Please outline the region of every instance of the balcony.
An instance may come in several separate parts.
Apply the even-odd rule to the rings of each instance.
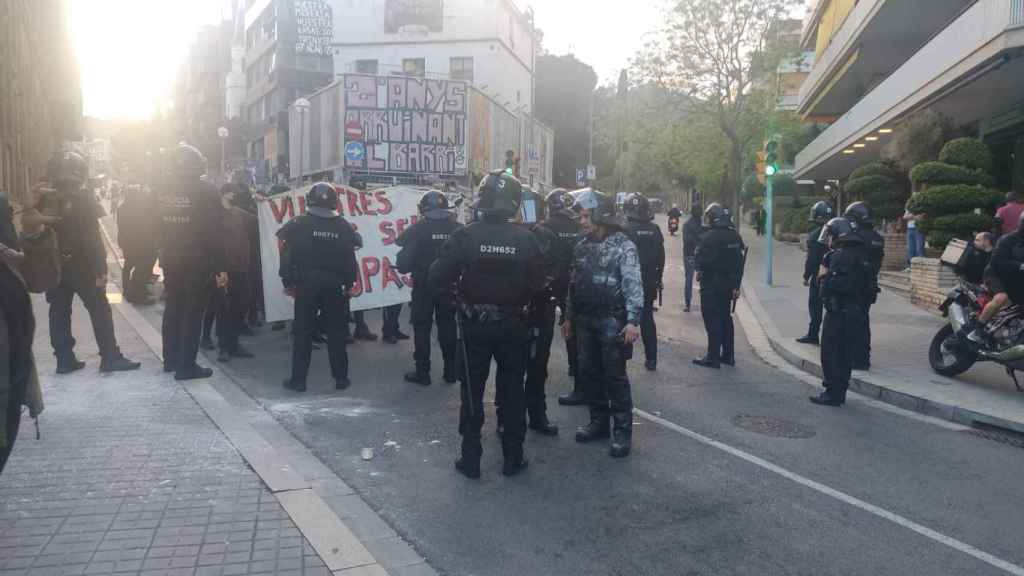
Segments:
[[[971,6],[869,92],[797,156],[796,173],[801,178],[843,178],[858,165],[878,158],[880,149],[891,136],[877,130],[892,129],[906,115],[928,106],[951,117],[958,125],[966,125],[1001,114],[1017,106],[1024,97],[1024,49],[1024,0],[980,0]],[[862,140],[869,135],[873,140]]]

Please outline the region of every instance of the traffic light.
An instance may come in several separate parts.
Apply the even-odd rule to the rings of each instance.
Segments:
[[[775,140],[769,140],[766,145],[765,150],[765,174],[768,176],[774,176],[778,171],[778,142]]]

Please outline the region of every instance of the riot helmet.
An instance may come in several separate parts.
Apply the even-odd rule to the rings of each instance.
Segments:
[[[88,165],[86,161],[80,154],[69,148],[63,147],[52,156],[48,164],[48,177],[55,187],[64,184],[79,187],[83,186],[88,179]]]
[[[811,207],[808,221],[818,224],[826,224],[834,215],[833,210],[830,204],[825,201],[819,201]]]
[[[325,182],[320,182],[313,185],[306,194],[306,202],[307,212],[315,216],[329,218],[337,216],[338,194],[336,189],[332,184]]]
[[[518,210],[522,200],[522,185],[513,175],[504,170],[498,170],[492,172],[481,182],[475,209],[484,214],[508,218],[513,217]]]
[[[611,226],[619,226],[615,213],[615,202],[613,197],[591,188],[584,188],[573,193],[576,199],[574,207],[577,211],[585,209],[590,211],[590,219],[593,224]]]
[[[637,193],[632,193],[625,198],[623,211],[628,219],[632,221],[649,221],[653,219],[653,214],[651,213],[649,200],[641,194]]]
[[[704,212],[704,219],[706,224],[713,228],[729,228],[733,227],[733,223],[730,211],[718,203],[713,203],[708,205]]]
[[[862,238],[856,233],[856,229],[852,222],[844,217],[835,217],[830,220],[823,227],[818,239],[820,243],[827,244],[830,239],[834,242],[848,243],[849,244],[863,242]]]
[[[182,142],[170,153],[170,171],[171,175],[181,178],[198,179],[205,174],[207,165],[206,159],[203,155],[197,148],[186,143]]]
[[[576,215],[572,208],[575,201],[573,197],[563,188],[557,188],[549,193],[546,198],[546,204],[549,216],[558,214],[572,218]]]
[[[850,204],[846,209],[843,216],[856,228],[869,228],[873,225],[873,221],[871,211],[867,204],[861,201]]]
[[[429,219],[436,220],[448,220],[450,206],[447,196],[443,193],[436,190],[430,190],[422,195],[419,201],[418,208],[420,214]]]

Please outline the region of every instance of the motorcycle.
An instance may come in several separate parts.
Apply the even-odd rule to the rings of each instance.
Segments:
[[[675,235],[679,228],[679,217],[670,217],[668,221],[668,228],[671,236],[675,236]]]
[[[982,287],[971,283],[959,276],[957,286],[952,289],[944,302],[939,308],[948,321],[933,338],[928,351],[930,367],[941,376],[953,377],[967,371],[978,361],[991,361],[1003,366],[1019,392],[1024,391],[1016,375],[1016,371],[1024,371],[1024,307],[1016,305],[1007,306],[990,321],[988,329],[990,337],[979,343],[967,339],[961,328],[976,319],[992,296]]]

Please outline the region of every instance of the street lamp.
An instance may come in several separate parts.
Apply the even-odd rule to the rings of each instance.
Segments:
[[[220,170],[222,178],[226,178],[226,156],[225,152],[226,148],[226,142],[230,134],[229,130],[226,127],[222,126],[217,129],[217,134],[221,142],[221,168]]]
[[[304,98],[299,98],[294,103],[294,105],[299,114],[300,126],[299,143],[299,154],[298,175],[301,184],[304,159],[304,116],[311,106],[310,101]]]

